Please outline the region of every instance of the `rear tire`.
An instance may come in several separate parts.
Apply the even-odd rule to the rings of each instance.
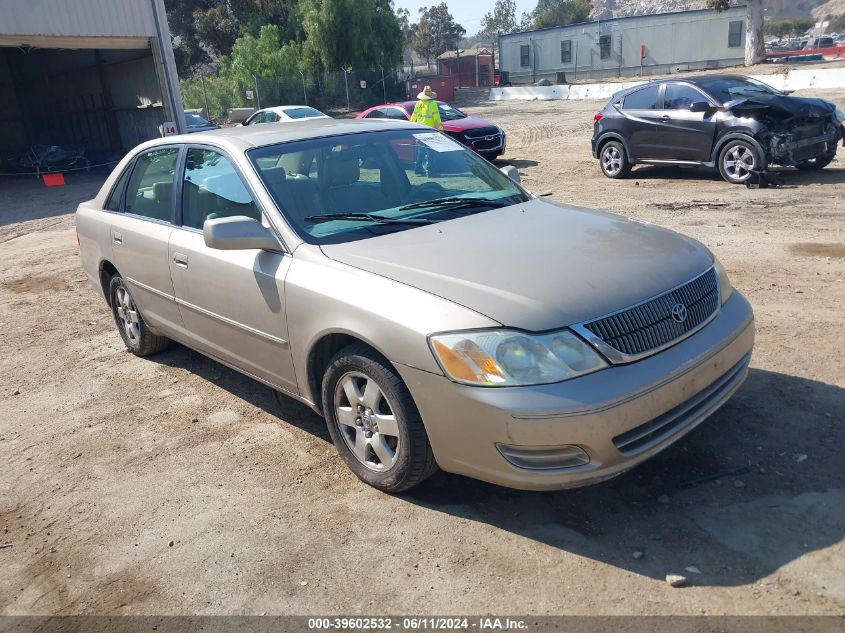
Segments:
[[[730,141],[722,148],[719,154],[718,164],[720,173],[724,180],[732,184],[745,184],[754,177],[754,172],[763,172],[766,166],[755,145],[748,141],[739,139]]]
[[[630,174],[631,166],[624,145],[618,141],[609,141],[600,150],[599,157],[601,169],[605,176],[612,179],[621,179],[626,177]]]
[[[406,385],[383,357],[364,344],[353,344],[339,351],[330,363],[322,382],[322,403],[328,430],[340,456],[360,480],[387,493],[398,493],[418,484],[437,471],[437,465],[420,415]]]
[[[109,301],[118,331],[125,345],[130,352],[140,357],[148,356],[163,350],[171,343],[168,338],[157,335],[150,331],[135,303],[125,281],[118,273],[111,278],[109,285]]]

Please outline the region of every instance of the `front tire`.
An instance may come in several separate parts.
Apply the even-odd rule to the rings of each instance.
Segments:
[[[150,331],[135,303],[125,282],[120,275],[116,274],[111,279],[109,285],[109,301],[118,331],[125,345],[130,352],[140,357],[148,356],[163,350],[168,346],[170,341],[165,337],[157,335]]]
[[[751,142],[743,140],[732,140],[723,147],[719,154],[719,171],[724,180],[732,184],[745,184],[753,177],[755,173],[764,171],[765,165],[756,148]]]
[[[624,145],[620,142],[616,141],[610,141],[602,147],[599,156],[601,169],[605,176],[612,179],[619,179],[627,177],[630,173],[631,167]]]
[[[398,493],[417,485],[436,471],[437,467],[421,417],[406,386],[387,361],[372,349],[362,344],[355,344],[339,351],[331,361],[323,379],[322,390],[322,402],[328,430],[339,453],[347,465],[363,482],[388,493]]]

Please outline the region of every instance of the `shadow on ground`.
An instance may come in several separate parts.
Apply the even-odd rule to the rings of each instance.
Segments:
[[[0,177],[0,227],[16,223],[55,217],[76,212],[78,204],[95,196],[111,171],[107,169],[93,169],[89,172],[82,172],[65,175],[65,186],[47,188],[41,179],[31,176]]]
[[[608,482],[591,487],[559,492],[528,492],[512,490],[442,472],[395,500],[481,523],[588,558],[661,580],[667,572],[684,572],[684,566],[697,565],[703,573],[694,577],[697,585],[733,586],[750,583],[811,552],[836,544],[845,537],[845,492],[842,474],[842,447],[845,443],[845,389],[804,378],[754,369],[740,392],[702,426],[648,462]],[[178,346],[153,358],[159,363],[184,368],[279,418],[329,442],[324,421],[309,408],[184,347]],[[644,552],[641,559],[632,558],[635,551]]]
[[[792,168],[775,168],[766,173],[777,187],[788,188],[817,184],[830,185],[845,183],[845,169],[830,167],[822,170],[812,171],[803,171]],[[717,169],[709,168],[641,165],[635,167],[628,178],[630,180],[677,180],[700,181],[718,181],[722,179]]]

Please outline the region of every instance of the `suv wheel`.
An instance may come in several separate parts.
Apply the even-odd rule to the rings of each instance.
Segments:
[[[765,166],[754,145],[748,141],[740,140],[734,140],[727,143],[722,149],[719,155],[719,170],[724,180],[733,184],[744,184],[751,179],[755,172],[760,172],[764,170]]]
[[[332,360],[323,380],[322,391],[323,408],[329,432],[340,455],[351,470],[364,482],[383,491],[394,493],[408,489],[418,484],[435,472],[437,467],[421,417],[406,386],[385,359],[364,344],[356,344],[339,351]]]
[[[120,275],[116,274],[111,278],[109,286],[109,300],[116,325],[125,345],[129,351],[138,356],[147,356],[163,350],[169,345],[169,339],[151,332],[137,308],[126,284]]]
[[[605,176],[614,179],[618,179],[626,177],[631,172],[631,166],[624,145],[617,141],[610,141],[603,146],[599,156],[601,168]]]

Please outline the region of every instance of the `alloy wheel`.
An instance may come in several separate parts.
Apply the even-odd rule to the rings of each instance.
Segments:
[[[128,339],[134,343],[138,342],[140,338],[140,322],[137,309],[127,289],[121,285],[115,292],[115,309],[118,317],[121,322]]]
[[[623,164],[623,159],[622,154],[618,147],[614,145],[609,145],[602,151],[602,165],[606,174],[610,176],[615,176],[622,170]]]
[[[723,160],[724,169],[728,176],[736,182],[743,182],[751,177],[752,173],[756,167],[756,159],[752,149],[744,145],[734,145],[726,154]]]
[[[396,463],[399,450],[400,435],[399,428],[393,409],[384,393],[375,380],[360,372],[350,372],[343,375],[336,384],[334,398],[335,416],[340,433],[351,452],[359,462],[369,469],[378,472],[388,471]]]

